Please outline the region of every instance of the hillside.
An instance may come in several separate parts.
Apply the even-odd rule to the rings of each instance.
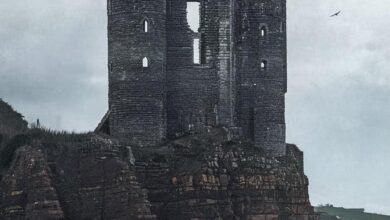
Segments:
[[[382,215],[367,213],[364,212],[364,209],[349,209],[337,207],[329,206],[321,206],[314,208],[316,212],[321,214],[321,220],[333,220],[337,219],[346,220],[390,220],[390,216],[386,216]]]
[[[7,167],[10,163],[15,152],[18,147],[23,144],[24,138],[20,134],[27,132],[28,128],[28,123],[24,120],[22,115],[14,110],[9,104],[0,99],[0,179],[3,173],[3,169]]]
[[[27,122],[24,120],[22,115],[14,110],[9,104],[0,99],[0,136],[3,137],[11,137],[24,132],[27,130]]]

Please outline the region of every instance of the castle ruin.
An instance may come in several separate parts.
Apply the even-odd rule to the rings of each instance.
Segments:
[[[30,129],[11,126],[25,123],[21,116],[5,105],[7,111],[0,111],[0,119],[13,115],[18,119],[0,126],[0,157],[0,176],[0,220],[30,219],[195,220],[247,219],[256,220],[319,220],[309,200],[308,179],[304,173],[303,153],[297,146],[285,143],[284,98],[287,86],[286,73],[286,0],[199,0],[200,10],[200,29],[193,31],[187,21],[187,6],[190,2],[183,0],[108,0],[109,98],[109,110],[94,133],[80,134],[55,133],[41,128]]]
[[[191,132],[204,131],[208,127],[223,127],[235,134],[253,141],[256,146],[264,148],[270,153],[276,155],[284,155],[286,150],[285,135],[284,100],[287,89],[286,28],[286,0],[280,0],[152,0],[108,0],[108,23],[109,111],[103,123],[107,132],[114,137],[127,139],[131,143],[141,146],[155,145],[166,139],[171,139]],[[187,20],[187,6],[189,2],[200,2],[200,27],[198,31],[191,30]]]

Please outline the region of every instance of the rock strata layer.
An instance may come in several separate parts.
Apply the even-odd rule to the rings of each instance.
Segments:
[[[228,140],[228,136],[223,129],[210,129],[208,134],[193,134],[154,148],[138,148],[125,145],[111,139],[94,134],[89,134],[57,140],[44,135],[40,138],[35,138],[30,144],[18,149],[11,166],[1,182],[1,219],[153,219],[184,220],[203,219],[304,220],[318,219],[309,201],[308,190],[308,181],[302,170],[300,151],[294,145],[288,145],[288,156],[275,158],[269,157],[261,150],[248,142]]]

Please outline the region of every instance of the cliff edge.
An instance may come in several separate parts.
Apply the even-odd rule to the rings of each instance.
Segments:
[[[228,140],[224,129],[212,129],[208,135],[199,135],[195,134],[172,141],[155,148],[138,148],[118,144],[114,140],[91,133],[82,135],[56,134],[37,129],[27,132],[28,141],[16,151],[11,165],[1,183],[1,192],[0,219],[181,219],[256,219],[260,220],[277,219],[287,220],[294,219],[318,219],[309,201],[307,177],[303,174],[299,160],[294,153],[296,149],[291,146],[287,156],[276,158],[267,157],[260,149],[246,142]]]

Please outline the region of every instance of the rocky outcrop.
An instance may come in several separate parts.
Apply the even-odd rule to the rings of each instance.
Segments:
[[[58,195],[52,181],[51,177],[52,175],[50,169],[41,149],[27,146],[17,151],[16,158],[8,174],[4,179],[2,185],[3,196],[1,205],[2,213],[2,219],[7,219],[11,220],[20,219],[64,219],[64,214],[59,201]]]
[[[303,174],[297,147],[292,149],[286,157],[270,158],[260,149],[251,143],[238,140],[231,140],[224,129],[209,129],[208,133],[190,135],[154,148],[138,148],[125,145],[108,138],[92,134],[55,137],[49,134],[39,136],[35,135],[30,144],[18,150],[11,167],[2,181],[1,219],[174,219],[180,220],[193,219],[239,219],[268,220],[272,219],[291,220],[301,220],[317,219],[309,202],[307,177]]]
[[[152,204],[152,211],[158,215],[160,219],[253,219],[260,220],[279,219],[283,220],[294,219],[317,219],[309,200],[308,189],[308,181],[301,168],[301,163],[293,150],[289,152],[289,156],[274,158],[267,156],[261,149],[254,147],[252,143],[244,142],[239,140],[229,141],[224,130],[213,129],[206,135],[192,135],[172,142],[165,147],[159,147],[155,149],[134,149],[136,161],[137,176],[139,180],[149,192],[149,200]]]
[[[19,149],[12,166],[2,182],[2,191],[0,219],[155,219],[149,208],[150,204],[147,200],[147,196],[138,183],[133,169],[126,160],[121,158],[121,151],[110,140],[89,134],[81,137],[70,137],[65,141],[52,141],[57,138],[50,137],[50,141],[44,140],[35,140],[31,145]]]

